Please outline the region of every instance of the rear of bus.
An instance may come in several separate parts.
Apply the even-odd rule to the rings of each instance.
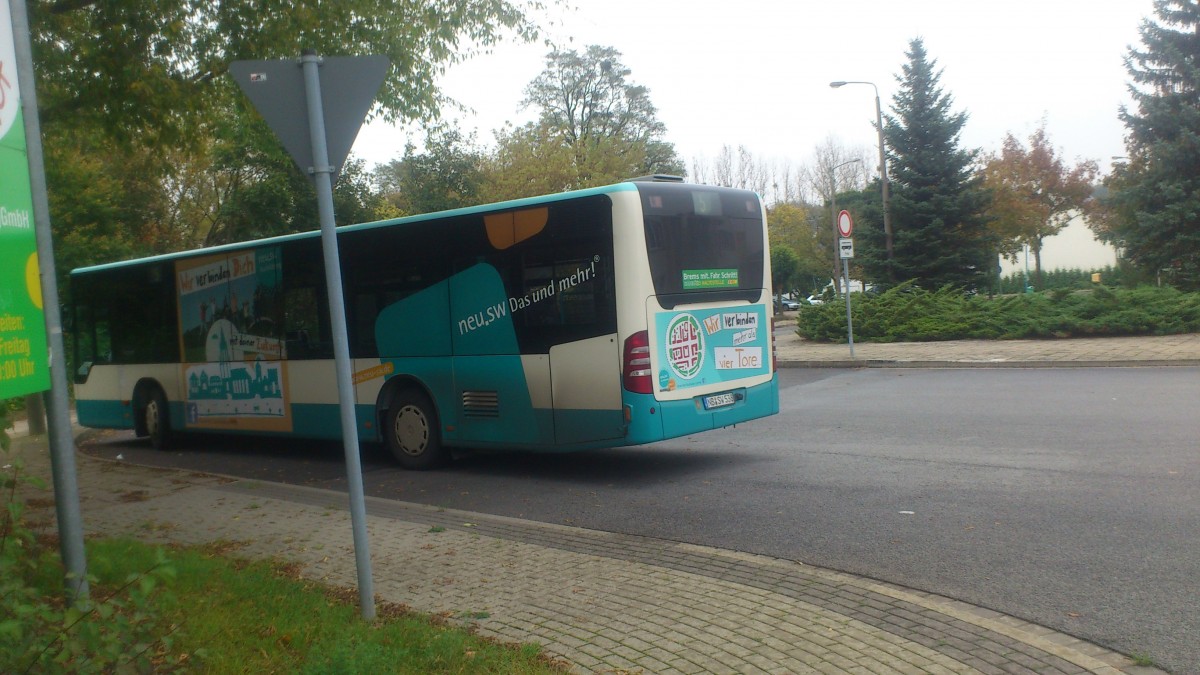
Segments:
[[[733,425],[778,413],[778,384],[775,372],[769,259],[765,215],[759,196],[750,191],[668,182],[636,182],[637,192],[614,193],[614,248],[619,336],[622,341],[623,398],[627,443],[645,443]]]

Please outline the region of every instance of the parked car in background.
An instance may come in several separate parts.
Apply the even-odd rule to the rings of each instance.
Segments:
[[[795,299],[789,298],[783,298],[781,301],[781,306],[783,310],[788,311],[795,311],[799,309],[801,303]]]
[[[820,296],[814,295],[809,295],[806,299],[807,303],[811,305],[821,305],[825,302]]]

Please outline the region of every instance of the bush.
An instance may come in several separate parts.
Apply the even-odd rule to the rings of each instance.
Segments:
[[[22,460],[9,456],[10,442],[6,429],[12,425],[6,410],[0,414],[0,444],[5,468],[0,473],[5,505],[0,521],[0,672],[75,673],[132,672],[170,672],[170,664],[157,659],[171,646],[171,631],[163,629],[153,608],[152,597],[160,590],[159,582],[171,575],[171,569],[161,557],[150,570],[118,581],[116,590],[106,594],[103,599],[93,599],[68,606],[63,599],[64,572],[51,542],[38,538],[23,519],[24,503],[19,497],[17,487],[45,490],[43,482],[25,474]],[[89,584],[97,581],[89,575]]]
[[[1111,287],[1121,286],[1130,282],[1133,275],[1129,275],[1121,267],[1107,266],[1105,267],[1085,270],[1080,268],[1068,269],[1044,270],[1042,276],[1042,290],[1070,289],[1081,290],[1093,287],[1092,273],[1101,273],[1101,284]],[[1002,294],[1020,293],[1024,292],[1027,277],[1023,271],[1019,271],[1000,278],[998,292]],[[1027,281],[1032,285],[1036,279],[1036,274],[1031,270]]]
[[[1127,290],[1096,286],[1083,290],[1057,289],[1046,292],[1001,296],[994,298],[970,295],[950,286],[934,291],[922,290],[909,281],[878,295],[851,294],[855,339],[864,342],[927,341],[966,339],[1057,338],[1079,336],[1160,335],[1200,331],[1200,295],[1167,288],[1143,287]],[[799,335],[809,340],[838,342],[847,340],[844,303],[832,302],[821,306],[803,307],[797,320]]]

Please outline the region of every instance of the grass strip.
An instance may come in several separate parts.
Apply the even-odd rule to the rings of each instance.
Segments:
[[[567,667],[544,656],[537,645],[508,645],[480,637],[466,629],[446,624],[444,618],[418,614],[399,604],[378,603],[375,622],[361,620],[356,590],[328,587],[300,578],[295,567],[276,562],[246,561],[231,557],[236,545],[170,548],[161,564],[161,549],[130,539],[105,539],[88,542],[89,565],[101,592],[153,567],[169,566],[171,574],[151,600],[162,634],[172,634],[170,653],[159,654],[155,661],[162,670],[227,673],[564,673]]]

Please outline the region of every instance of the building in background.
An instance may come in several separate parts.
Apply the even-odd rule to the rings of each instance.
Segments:
[[[1044,239],[1041,256],[1043,271],[1066,269],[1094,270],[1117,265],[1117,250],[1113,245],[1098,240],[1082,216],[1075,216],[1059,234]],[[1000,262],[1002,278],[1028,270],[1031,275],[1035,274],[1036,264],[1032,251],[1022,251],[1015,262],[1002,257]]]

